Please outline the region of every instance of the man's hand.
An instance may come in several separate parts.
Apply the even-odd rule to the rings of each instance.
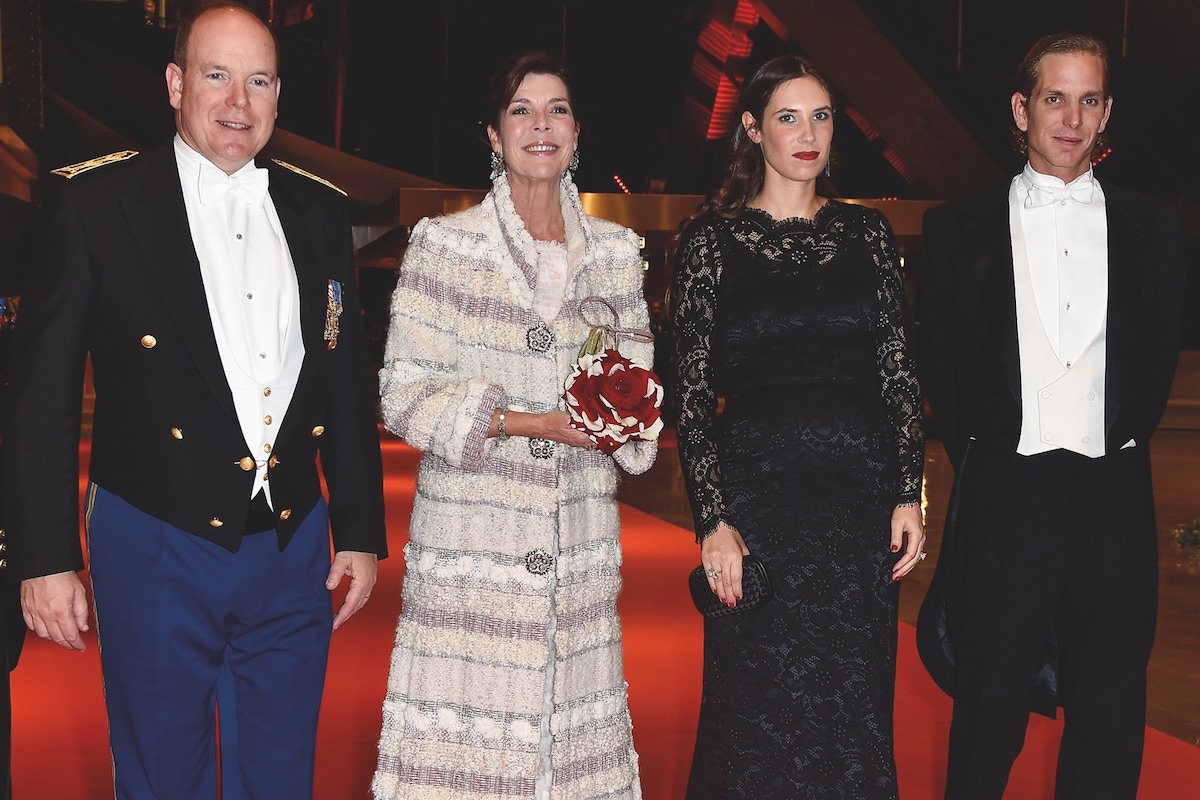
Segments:
[[[88,630],[88,606],[86,592],[77,574],[69,571],[23,580],[21,586],[21,602],[24,619],[29,629],[42,639],[49,639],[63,647],[81,652],[87,649],[82,634]]]
[[[343,575],[350,577],[350,585],[346,596],[333,621],[333,629],[336,630],[367,603],[377,578],[377,556],[373,553],[350,551],[339,551],[335,555],[326,583],[326,588],[331,591],[339,585]]]

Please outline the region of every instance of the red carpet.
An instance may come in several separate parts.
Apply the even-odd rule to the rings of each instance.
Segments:
[[[641,761],[643,791],[647,800],[683,798],[698,708],[702,627],[685,590],[685,576],[698,557],[689,533],[633,509],[623,507],[624,589],[620,606],[625,628],[626,660],[635,738]],[[381,563],[380,580],[370,604],[334,636],[318,744],[316,797],[322,800],[359,800],[368,796],[403,568],[402,555],[413,492],[416,453],[387,437],[384,447],[389,527],[393,557]],[[14,796],[17,800],[113,797],[102,692],[94,638],[85,654],[75,654],[32,638],[13,677],[14,713]],[[901,626],[895,737],[902,795],[906,800],[930,800],[941,797],[950,703],[926,676],[917,658],[912,627]],[[1163,800],[1194,797],[1200,782],[1200,750],[1149,728],[1139,800]],[[1055,746],[1061,724],[1032,717],[1025,751],[1016,766],[1006,798],[1025,800],[1051,797]]]

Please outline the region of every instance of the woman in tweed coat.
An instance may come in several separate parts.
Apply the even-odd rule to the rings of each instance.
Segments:
[[[596,295],[612,306],[622,327],[647,327],[637,240],[631,231],[585,214],[569,171],[579,136],[561,63],[544,53],[520,56],[493,82],[488,132],[494,153],[493,189],[479,206],[415,226],[395,291],[380,391],[387,428],[423,452],[406,558],[407,567],[373,788],[376,798],[526,798],[574,800],[641,797],[622,667],[620,628],[615,606],[621,582],[614,461],[629,473],[643,473],[656,457],[655,443],[629,442],[610,457],[593,448],[585,435],[571,428],[561,402],[565,382],[598,309],[583,299]],[[620,341],[621,352],[651,364],[650,344]]]

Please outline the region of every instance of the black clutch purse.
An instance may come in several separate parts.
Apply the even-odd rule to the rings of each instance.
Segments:
[[[762,561],[753,555],[744,555],[742,563],[742,599],[732,608],[724,604],[710,587],[703,565],[697,567],[689,573],[688,584],[692,599],[698,611],[707,618],[715,618],[760,607],[771,599],[772,591],[768,574]]]

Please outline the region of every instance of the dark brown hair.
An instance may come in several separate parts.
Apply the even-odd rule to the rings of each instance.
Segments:
[[[568,98],[574,111],[574,102],[571,91],[571,86],[566,66],[558,57],[544,50],[535,50],[518,54],[505,61],[491,78],[486,99],[486,123],[498,130],[500,121],[510,102],[516,94],[523,80],[530,74],[557,76],[567,88]]]
[[[1041,76],[1042,62],[1046,56],[1060,54],[1087,54],[1096,56],[1100,60],[1103,74],[1102,90],[1105,102],[1111,97],[1107,46],[1099,39],[1087,34],[1062,33],[1044,36],[1035,43],[1019,64],[1015,81],[1015,91],[1023,96],[1027,104]],[[1012,126],[1014,146],[1021,155],[1027,154],[1028,144],[1026,132],[1016,127],[1014,119]],[[1109,147],[1106,134],[1100,133],[1091,155],[1092,160]]]
[[[740,215],[748,203],[762,191],[765,178],[765,161],[761,148],[750,139],[741,121],[743,112],[749,112],[759,126],[763,121],[768,103],[778,88],[786,82],[800,78],[812,78],[833,98],[831,85],[812,63],[799,55],[784,55],[769,60],[756,71],[741,91],[736,113],[735,126],[719,185],[708,197],[700,212],[712,211],[725,218],[732,218]]]
[[[225,9],[235,9],[243,12],[259,22],[272,39],[276,58],[276,69],[278,69],[278,54],[279,50],[278,41],[273,31],[253,10],[243,3],[235,0],[214,0],[202,3],[190,11],[179,23],[176,34],[173,61],[182,71],[186,71],[188,50],[191,34],[196,23],[201,17],[210,12]]]

